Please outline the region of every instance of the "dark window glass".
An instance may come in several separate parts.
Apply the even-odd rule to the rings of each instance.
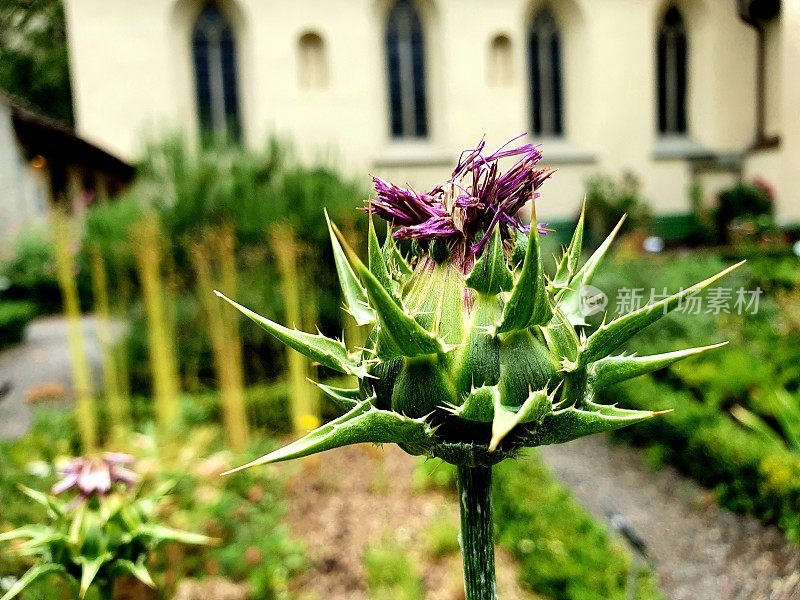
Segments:
[[[534,19],[529,33],[528,46],[528,57],[530,73],[531,117],[533,132],[538,135],[558,136],[563,134],[563,100],[561,46],[559,30],[555,19],[548,9],[539,12]]]
[[[677,8],[672,7],[665,14],[658,33],[657,52],[657,71],[658,125],[660,134],[685,134],[687,130],[686,95],[687,85],[687,42],[686,31],[683,19]]]
[[[420,18],[411,0],[397,0],[388,14],[385,40],[388,75],[391,131],[393,137],[426,137],[428,133],[424,35]]]
[[[200,126],[203,133],[209,134],[218,139],[238,141],[241,135],[235,41],[232,29],[224,15],[215,3],[209,2],[202,10],[195,23],[192,40],[197,102]]]

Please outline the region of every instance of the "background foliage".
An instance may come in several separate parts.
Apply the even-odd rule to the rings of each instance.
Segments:
[[[51,117],[69,125],[73,123],[73,118],[64,11],[60,0],[0,0],[0,89],[8,92]]]

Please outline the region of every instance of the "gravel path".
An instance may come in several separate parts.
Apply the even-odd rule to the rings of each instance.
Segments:
[[[800,600],[800,548],[788,544],[776,528],[764,526],[755,519],[733,514],[717,506],[710,492],[668,467],[656,473],[646,466],[639,450],[627,446],[611,444],[604,436],[594,436],[563,445],[541,448],[540,455],[556,476],[572,490],[577,499],[600,519],[608,520],[610,514],[621,515],[646,544],[663,589],[672,600]]]
[[[72,382],[70,358],[68,349],[66,321],[61,317],[45,317],[33,321],[27,328],[24,342],[20,345],[0,352],[0,387],[9,382],[11,390],[0,398],[0,438],[19,438],[29,430],[32,418],[30,398],[47,399],[65,407],[72,399]],[[97,324],[94,317],[88,316],[81,319],[87,356],[97,387],[102,380],[100,347],[97,335]]]

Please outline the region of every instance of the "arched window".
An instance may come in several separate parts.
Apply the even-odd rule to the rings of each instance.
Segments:
[[[298,50],[298,81],[301,89],[324,89],[328,82],[328,72],[324,41],[321,36],[313,32],[308,32],[300,36]]]
[[[510,37],[501,34],[494,37],[490,42],[489,51],[487,75],[489,85],[494,86],[505,86],[512,83],[513,77],[512,51]]]
[[[238,141],[241,135],[235,39],[230,23],[215,1],[206,2],[195,23],[192,40],[197,102],[200,126],[203,133],[211,133],[215,138]]]
[[[388,15],[385,40],[388,74],[391,127],[392,137],[403,138],[426,137],[428,133],[424,35],[421,20],[412,0],[396,0]]]
[[[657,66],[658,122],[659,132],[666,135],[685,134],[687,130],[686,97],[687,81],[687,41],[685,25],[680,12],[676,7],[671,7],[665,13],[658,32],[657,51]]]

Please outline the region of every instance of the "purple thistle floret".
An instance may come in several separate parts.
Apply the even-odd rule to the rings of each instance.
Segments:
[[[372,177],[377,196],[369,201],[370,211],[399,228],[392,234],[399,239],[433,240],[442,239],[463,245],[464,251],[473,256],[479,255],[495,228],[499,226],[504,238],[513,230],[528,232],[529,228],[516,215],[525,205],[539,196],[537,190],[553,173],[552,169],[535,167],[543,157],[537,145],[529,144],[507,148],[525,134],[521,134],[491,154],[484,155],[485,141],[481,140],[477,147],[463,152],[449,180],[426,194],[394,185],[378,177]],[[504,172],[499,171],[498,160],[517,156],[512,166]],[[539,232],[545,233],[544,225],[538,224]]]
[[[100,496],[108,494],[117,483],[126,487],[135,484],[138,480],[138,476],[129,468],[134,462],[134,457],[128,454],[107,452],[98,457],[80,457],[72,459],[64,468],[60,469],[61,478],[52,488],[52,493],[58,495],[70,490],[76,490],[82,497],[86,498],[94,494]]]

